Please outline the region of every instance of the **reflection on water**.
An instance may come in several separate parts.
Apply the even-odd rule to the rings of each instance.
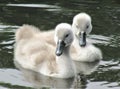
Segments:
[[[8,4],[5,6],[13,6],[24,7],[28,7],[32,8],[30,7],[34,8],[32,7],[44,8],[44,9],[47,8],[59,8],[61,7],[51,5],[43,4]]]
[[[98,65],[93,63],[94,66],[90,65],[92,64],[87,64],[87,66],[84,66],[83,63],[79,63],[75,64],[78,65],[78,69],[81,73],[86,74],[86,78],[87,83],[82,84],[85,87],[83,89],[114,89],[119,89],[120,87],[120,35],[119,37],[120,31],[119,32],[120,22],[120,15],[119,17],[120,9],[120,1],[118,0],[101,0],[103,1],[95,0],[69,0],[69,2],[64,0],[58,0],[54,1],[50,0],[42,0],[39,2],[35,0],[5,0],[4,2],[0,0],[0,69],[0,76],[1,74],[0,81],[0,88],[10,88],[8,87],[16,88],[16,86],[23,89],[29,87],[33,87],[31,83],[30,85],[22,76],[22,72],[10,68],[15,68],[13,62],[13,53],[14,37],[14,33],[18,27],[22,25],[23,24],[30,24],[34,25],[38,27],[42,30],[45,30],[54,29],[55,25],[61,22],[65,22],[72,23],[73,16],[80,12],[86,12],[91,15],[92,19],[93,26],[93,30],[89,37],[89,41],[93,43],[101,49],[103,53],[104,58],[100,63],[98,67]],[[74,83],[74,79],[70,79],[67,84],[65,83],[67,87],[72,87],[74,86],[69,86]],[[39,76],[35,73],[30,73],[31,78],[33,78],[35,82],[35,76]],[[32,83],[33,83],[32,79],[28,81]],[[39,81],[35,83],[39,83],[41,81]],[[81,86],[81,84],[78,84],[79,85]],[[88,71],[83,71],[86,70]],[[17,81],[19,82],[14,82]]]
[[[74,61],[77,66],[77,71],[80,75],[76,76],[78,77],[66,79],[55,78],[49,77],[42,75],[39,73],[35,72],[31,70],[29,70],[22,68],[16,61],[15,63],[16,67],[22,72],[26,80],[34,85],[34,87],[38,88],[45,87],[50,87],[55,89],[60,88],[65,89],[63,88],[71,89],[71,88],[75,89],[79,88],[80,89],[85,89],[86,87],[87,81],[85,77],[86,77],[85,75],[87,75],[91,74],[97,67],[99,63],[99,61],[93,62],[94,63],[90,62],[92,63],[86,62],[82,62]],[[85,76],[79,76],[82,75],[83,75]]]
[[[74,78],[66,79],[61,79],[53,78],[41,75],[38,73],[28,70],[22,70],[22,71],[24,74],[24,76],[26,80],[34,85],[34,87],[39,88],[45,87],[49,87],[50,89],[50,87],[55,89],[60,88],[72,88],[73,86],[72,87],[74,80]]]
[[[13,88],[17,87],[15,88],[20,88],[21,87],[22,89],[22,86],[27,87],[33,86],[29,83],[27,82],[26,81],[23,77],[20,71],[19,71],[15,69],[0,69],[0,76],[1,74],[0,79],[0,85],[4,87],[5,88],[9,87],[7,88],[11,87]],[[17,86],[18,87],[15,86],[16,84]]]

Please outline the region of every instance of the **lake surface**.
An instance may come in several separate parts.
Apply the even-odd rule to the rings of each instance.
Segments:
[[[72,23],[73,15],[74,17],[77,13],[84,12],[88,13],[92,18],[93,30],[90,36],[90,37],[97,47],[98,47],[102,50],[103,54],[103,59],[99,64],[98,68],[96,69],[91,73],[86,76],[86,82],[80,85],[78,89],[120,89],[120,0],[71,0],[67,1],[63,0],[54,0],[56,1],[48,0],[5,0],[1,0],[0,3],[0,89],[15,89],[19,88],[24,89],[31,89],[37,87],[41,87],[42,89],[45,89],[45,86],[43,88],[41,84],[48,84],[46,87],[49,89],[48,85],[55,88],[56,87],[65,86],[66,88],[71,87],[72,83],[72,79],[66,80],[51,79],[45,77],[45,81],[41,83],[40,79],[43,80],[43,77],[38,77],[38,75],[37,74],[30,71],[27,71],[23,70],[23,72],[17,69],[16,68],[13,63],[13,58],[14,34],[17,28],[23,25],[24,24],[29,24],[34,25],[38,27],[42,30],[47,30],[54,29],[55,26],[59,23],[63,22]],[[49,81],[54,82],[50,84],[46,81],[51,80]],[[55,80],[57,82],[56,86],[54,84]],[[86,67],[86,64],[80,64]],[[26,78],[22,75],[27,75]],[[64,89],[63,87],[61,88]]]

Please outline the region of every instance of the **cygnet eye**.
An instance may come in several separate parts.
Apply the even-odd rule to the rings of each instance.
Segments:
[[[89,25],[87,25],[86,28],[87,30],[89,27]]]
[[[68,34],[66,34],[65,37],[66,38],[70,35]]]

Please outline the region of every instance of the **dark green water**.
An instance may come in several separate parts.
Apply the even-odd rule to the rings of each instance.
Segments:
[[[96,42],[96,44],[94,44],[102,50],[104,59],[101,61],[99,67],[92,73],[87,76],[87,83],[83,84],[85,86],[84,87],[80,89],[120,89],[120,0],[68,0],[54,0],[56,1],[48,0],[0,0],[0,89],[15,89],[20,88],[25,89],[29,89],[33,88],[32,84],[26,81],[22,75],[21,71],[16,70],[16,69],[13,63],[13,52],[14,38],[14,34],[17,28],[23,24],[29,24],[34,25],[38,27],[42,30],[48,30],[52,29],[59,23],[63,22],[72,23],[73,16],[81,12],[85,12],[91,15],[92,18],[93,30],[90,36],[92,39],[93,37]],[[70,79],[69,82],[71,81]]]

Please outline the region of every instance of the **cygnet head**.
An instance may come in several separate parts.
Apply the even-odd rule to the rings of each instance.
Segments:
[[[71,25],[66,23],[61,23],[57,25],[55,29],[55,34],[54,38],[57,45],[56,54],[58,56],[60,56],[63,52],[65,47],[66,47],[70,46],[74,39],[74,38]]]
[[[75,39],[76,37],[79,41],[79,45],[81,46],[85,46],[86,44],[86,35],[90,33],[92,30],[91,18],[88,14],[84,13],[80,13],[76,15],[75,15],[73,19],[72,28],[75,35]]]

